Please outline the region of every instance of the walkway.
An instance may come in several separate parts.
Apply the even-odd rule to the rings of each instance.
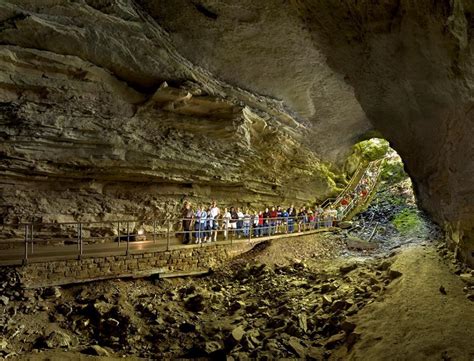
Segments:
[[[149,252],[161,252],[183,248],[201,248],[212,243],[184,245],[181,241],[184,232],[174,230],[173,225],[180,224],[182,220],[138,220],[80,223],[24,224],[24,239],[15,243],[16,247],[0,251],[0,266],[75,259],[80,259],[86,257],[96,257],[119,256]],[[346,219],[348,215],[370,197],[370,193],[374,191],[381,170],[382,160],[369,163],[366,167],[359,167],[351,180],[338,197],[324,204],[326,208],[339,206],[342,200],[350,196],[352,200],[345,208],[341,220]],[[277,219],[283,223],[277,234],[260,237],[255,237],[252,227],[247,237],[239,237],[236,233],[229,230],[229,239],[224,239],[224,230],[219,230],[219,235],[217,243],[222,245],[245,242],[259,242],[282,238],[293,237],[327,230],[323,225],[323,221],[305,222],[297,217]],[[365,197],[353,196],[358,193],[358,188],[363,182],[367,183],[367,178],[371,178],[368,190],[369,194]],[[52,228],[57,236],[44,240],[40,240],[38,232],[39,228],[51,232]],[[135,228],[136,224],[147,231],[147,235],[133,234],[129,231]],[[97,233],[108,233],[115,228],[118,235],[97,235]],[[298,222],[302,223],[300,232],[298,232]],[[292,222],[294,226],[294,232],[290,232]],[[92,236],[95,231],[96,235]]]

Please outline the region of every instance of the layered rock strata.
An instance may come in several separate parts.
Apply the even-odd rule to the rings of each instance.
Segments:
[[[309,141],[310,124],[292,114],[281,102],[246,91],[215,79],[207,71],[194,66],[176,52],[159,26],[135,10],[134,4],[97,9],[83,2],[62,4],[46,1],[40,6],[33,2],[2,4],[3,26],[0,36],[1,98],[0,129],[2,140],[0,215],[3,225],[27,221],[43,222],[104,221],[116,219],[159,218],[177,214],[184,198],[207,203],[214,198],[222,205],[261,206],[265,204],[317,202],[334,193],[336,177],[321,160]],[[10,228],[4,227],[4,236],[12,235]]]

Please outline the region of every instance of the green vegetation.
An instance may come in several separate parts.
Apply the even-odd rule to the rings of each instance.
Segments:
[[[357,143],[354,147],[354,153],[360,158],[368,162],[383,158],[386,155],[390,148],[388,141],[378,138],[374,138]]]
[[[413,235],[411,236],[424,234],[426,231],[426,226],[424,221],[420,215],[419,211],[414,208],[407,208],[398,213],[392,221],[392,223],[395,227],[402,235],[406,236]]]
[[[382,170],[381,175],[381,180],[391,185],[398,183],[408,178],[408,174],[405,172],[403,163],[399,157],[394,157],[396,158],[391,158],[386,161]]]
[[[389,144],[386,140],[378,138],[374,138],[362,141],[354,145],[352,154],[348,158],[346,161],[345,168],[348,177],[350,177],[356,170],[358,166],[362,163],[368,163],[368,162],[383,158],[387,153],[391,151]]]

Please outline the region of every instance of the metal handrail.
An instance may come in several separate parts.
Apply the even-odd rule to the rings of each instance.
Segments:
[[[332,203],[337,204],[346,196],[348,191],[352,190],[354,185],[359,184],[355,182],[358,178],[361,179],[367,171],[372,163],[373,162],[369,162],[368,164],[361,163],[357,169],[349,182],[339,195],[337,196],[335,201]]]
[[[331,205],[333,204],[337,204],[346,194],[348,190],[352,187],[352,183],[356,180],[361,170],[366,170],[367,168],[370,164],[370,161],[368,164],[360,163],[358,167],[349,181],[342,191],[341,191],[337,197],[332,197],[328,198],[323,202],[321,203],[320,207],[322,208],[326,208]]]
[[[289,215],[284,217],[271,217],[265,218],[263,224],[255,225],[255,216],[231,220],[240,223],[240,227],[232,228],[228,226],[223,218],[216,221],[222,225],[217,229],[207,229],[173,230],[169,220],[166,232],[160,232],[165,236],[166,244],[166,250],[170,250],[170,243],[171,235],[180,235],[201,233],[205,233],[211,235],[216,231],[216,240],[219,233],[230,233],[231,237],[231,242],[237,236],[245,236],[250,241],[254,238],[264,236],[270,239],[278,233],[302,233],[326,227],[332,227],[336,219],[326,215],[322,216],[318,216],[311,220],[309,216],[295,216]],[[76,239],[77,243],[77,258],[80,259],[85,255],[85,242],[101,237],[85,237],[83,231],[83,227],[88,222],[78,222]],[[23,257],[16,258],[16,260],[22,260],[24,264],[28,263],[29,256],[33,255],[33,248],[29,251],[29,245],[33,243],[32,234],[33,224],[25,225],[24,252]],[[130,254],[130,241],[140,234],[130,232],[130,223],[125,223],[126,233],[121,234],[120,230],[115,238],[120,248],[120,241],[123,237],[126,242],[125,256]],[[201,219],[191,218],[175,218],[176,221],[190,221],[200,223]],[[152,240],[146,239],[142,242],[151,243],[156,243],[156,233],[154,231]],[[89,222],[95,224],[104,222]],[[71,222],[64,222],[70,225]]]
[[[381,175],[382,166],[387,158],[383,158],[383,159],[378,160],[371,163],[371,165],[373,165],[377,166],[376,172],[377,176],[370,185],[367,196],[363,198],[357,198],[352,199],[348,206],[344,209],[341,219],[345,219],[349,213],[359,205],[365,203],[367,199],[369,199],[376,186],[377,185]],[[369,171],[370,167],[367,167],[367,168],[362,177],[363,179],[365,174]],[[363,200],[360,203],[359,200]]]
[[[299,232],[305,231],[327,227],[331,227],[335,221],[344,219],[358,204],[355,199],[345,208],[341,219],[323,210],[322,214],[315,214],[313,220],[309,220],[310,216],[289,215],[284,217],[265,217],[263,225],[255,224],[257,215],[247,215],[240,219],[220,218],[211,220],[219,225],[218,229],[194,229],[196,223],[203,224],[202,219],[196,217],[188,218],[168,217],[118,220],[96,221],[59,222],[37,223],[33,222],[21,223],[12,226],[24,227],[24,251],[23,262],[27,264],[29,253],[33,255],[35,242],[34,235],[38,227],[59,226],[74,226],[76,233],[75,237],[77,245],[77,255],[80,259],[84,253],[84,245],[85,241],[103,240],[111,238],[117,241],[119,248],[122,241],[126,241],[126,254],[129,254],[131,240],[141,236],[148,242],[147,236],[152,235],[152,243],[156,242],[158,236],[165,235],[167,251],[170,247],[171,234],[182,235],[203,232],[215,233],[215,240],[220,232],[244,235],[251,240],[256,231],[265,233],[270,238],[281,227],[286,228],[286,233],[293,233],[297,227]],[[117,234],[98,236],[84,236],[84,226],[91,226],[99,224],[112,224],[117,227]],[[373,191],[381,173],[382,159],[370,163],[366,166],[361,178],[362,179],[372,167],[377,166],[377,177],[371,185],[369,194]],[[138,224],[140,228],[154,229],[146,235],[141,234],[135,229],[130,229],[131,223]],[[174,229],[174,225],[183,223],[183,221],[189,221],[190,230]],[[352,183],[359,177],[358,170],[343,192],[347,192],[352,187]],[[228,227],[232,223],[237,223],[241,227]],[[342,193],[335,199],[342,199]],[[63,242],[65,238],[59,237]],[[36,244],[41,240],[36,239]]]
[[[351,189],[354,182],[358,177],[360,172],[364,171],[363,175],[369,167],[371,163],[370,161],[368,164],[361,163],[356,170],[348,183],[344,189],[338,195],[333,203],[336,204],[342,200],[343,196],[345,196],[348,190]]]

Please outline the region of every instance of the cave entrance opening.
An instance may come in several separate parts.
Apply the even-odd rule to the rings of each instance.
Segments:
[[[350,170],[365,164],[377,161],[380,165],[380,171],[377,175],[377,183],[366,204],[351,218],[355,225],[350,232],[352,236],[371,243],[376,243],[382,248],[388,249],[395,248],[403,244],[426,240],[436,229],[420,209],[417,204],[412,182],[404,167],[402,159],[396,151],[392,148],[387,140],[380,138],[372,138],[357,143],[351,156],[347,160],[346,167]]]

